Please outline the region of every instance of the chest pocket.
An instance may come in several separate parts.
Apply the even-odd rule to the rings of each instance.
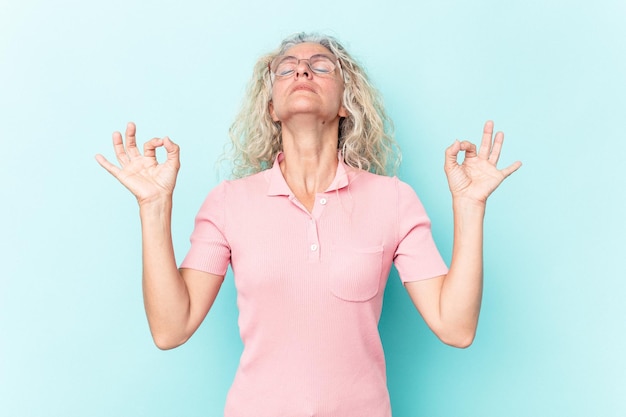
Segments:
[[[330,266],[331,280],[330,287],[333,294],[339,298],[348,301],[366,301],[374,297],[379,291],[383,258],[383,246],[373,246],[375,247],[358,248],[334,247],[332,255],[333,259]]]

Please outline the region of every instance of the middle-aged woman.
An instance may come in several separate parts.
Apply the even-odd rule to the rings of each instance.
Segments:
[[[481,302],[483,222],[486,200],[506,177],[520,167],[519,161],[499,171],[496,167],[503,141],[503,133],[493,134],[493,122],[486,122],[479,151],[472,143],[455,141],[445,152],[445,168],[453,200],[454,242],[449,271],[433,243],[428,216],[412,189],[395,177],[382,176],[397,158],[388,120],[377,92],[372,88],[363,70],[333,37],[299,34],[286,39],[274,53],[259,58],[243,108],[231,130],[236,175],[244,178],[224,182],[210,192],[198,214],[189,252],[178,269],[172,246],[171,223],[172,196],[179,166],[179,148],[168,138],[155,138],[145,143],[143,155],[137,150],[134,124],[128,123],[124,142],[117,131],[112,137],[120,169],[98,154],[97,161],[137,196],[142,226],[144,302],[151,331],[158,348],[169,349],[184,343],[200,325],[217,295],[229,264],[233,271],[237,293],[240,333],[245,348],[225,408],[226,417],[329,416],[354,417],[387,417],[391,415],[383,352],[378,330],[383,294],[391,264],[395,265],[411,299],[430,328],[444,343],[459,347],[469,347],[475,335]],[[167,160],[159,165],[154,154],[159,146],[167,150]],[[458,153],[465,152],[463,164],[456,162]]]

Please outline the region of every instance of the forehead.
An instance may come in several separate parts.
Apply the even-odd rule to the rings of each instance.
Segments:
[[[331,51],[322,45],[318,43],[301,43],[285,50],[284,55],[294,56],[298,58],[308,58],[313,55],[318,54],[328,54],[332,55]]]

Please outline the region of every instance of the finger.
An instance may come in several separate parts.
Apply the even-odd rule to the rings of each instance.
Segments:
[[[180,160],[179,155],[180,151],[180,147],[175,143],[167,136],[163,140],[163,144],[167,152],[167,162],[174,163],[178,166]]]
[[[457,160],[457,156],[461,149],[461,145],[459,141],[455,139],[455,142],[447,148],[445,152],[444,169],[447,170],[454,167],[458,165]]]
[[[468,141],[464,141],[460,143],[461,151],[465,151],[465,158],[469,158],[476,157],[477,155],[476,145]]]
[[[491,153],[493,129],[494,125],[493,121],[490,120],[485,123],[479,152],[478,155],[482,158],[487,159]]]
[[[144,152],[144,156],[147,157],[156,159],[156,149],[162,146],[163,146],[163,140],[160,138],[155,138],[157,137],[153,138],[149,141],[144,143],[143,148]]]
[[[120,171],[120,169],[116,166],[108,161],[105,157],[98,153],[95,157],[96,161],[106,170],[112,175],[117,178]]]
[[[126,128],[125,135],[126,147],[129,157],[136,157],[141,156],[136,144],[136,126],[133,122],[129,122]]]
[[[500,156],[504,138],[503,132],[497,132],[495,136],[491,152],[488,159],[493,165],[497,165]]]
[[[505,177],[505,178],[509,176],[514,172],[518,170],[522,165],[521,161],[517,161],[515,162],[509,166],[501,170],[501,171]]]
[[[126,151],[122,138],[121,133],[116,131],[112,134],[112,138],[114,150],[116,157],[118,161],[122,167],[128,163],[130,159]]]

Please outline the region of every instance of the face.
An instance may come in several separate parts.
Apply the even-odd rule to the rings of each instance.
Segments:
[[[317,54],[333,55],[328,49],[318,43],[301,43],[287,50],[283,55],[295,57],[300,60],[295,69],[290,75],[283,77],[274,77],[272,89],[272,100],[269,105],[270,113],[274,121],[284,121],[293,116],[300,114],[308,114],[315,115],[326,121],[331,121],[347,115],[346,111],[342,104],[342,99],[344,88],[344,83],[338,66],[329,74],[318,74],[312,71],[308,64],[308,59]]]

